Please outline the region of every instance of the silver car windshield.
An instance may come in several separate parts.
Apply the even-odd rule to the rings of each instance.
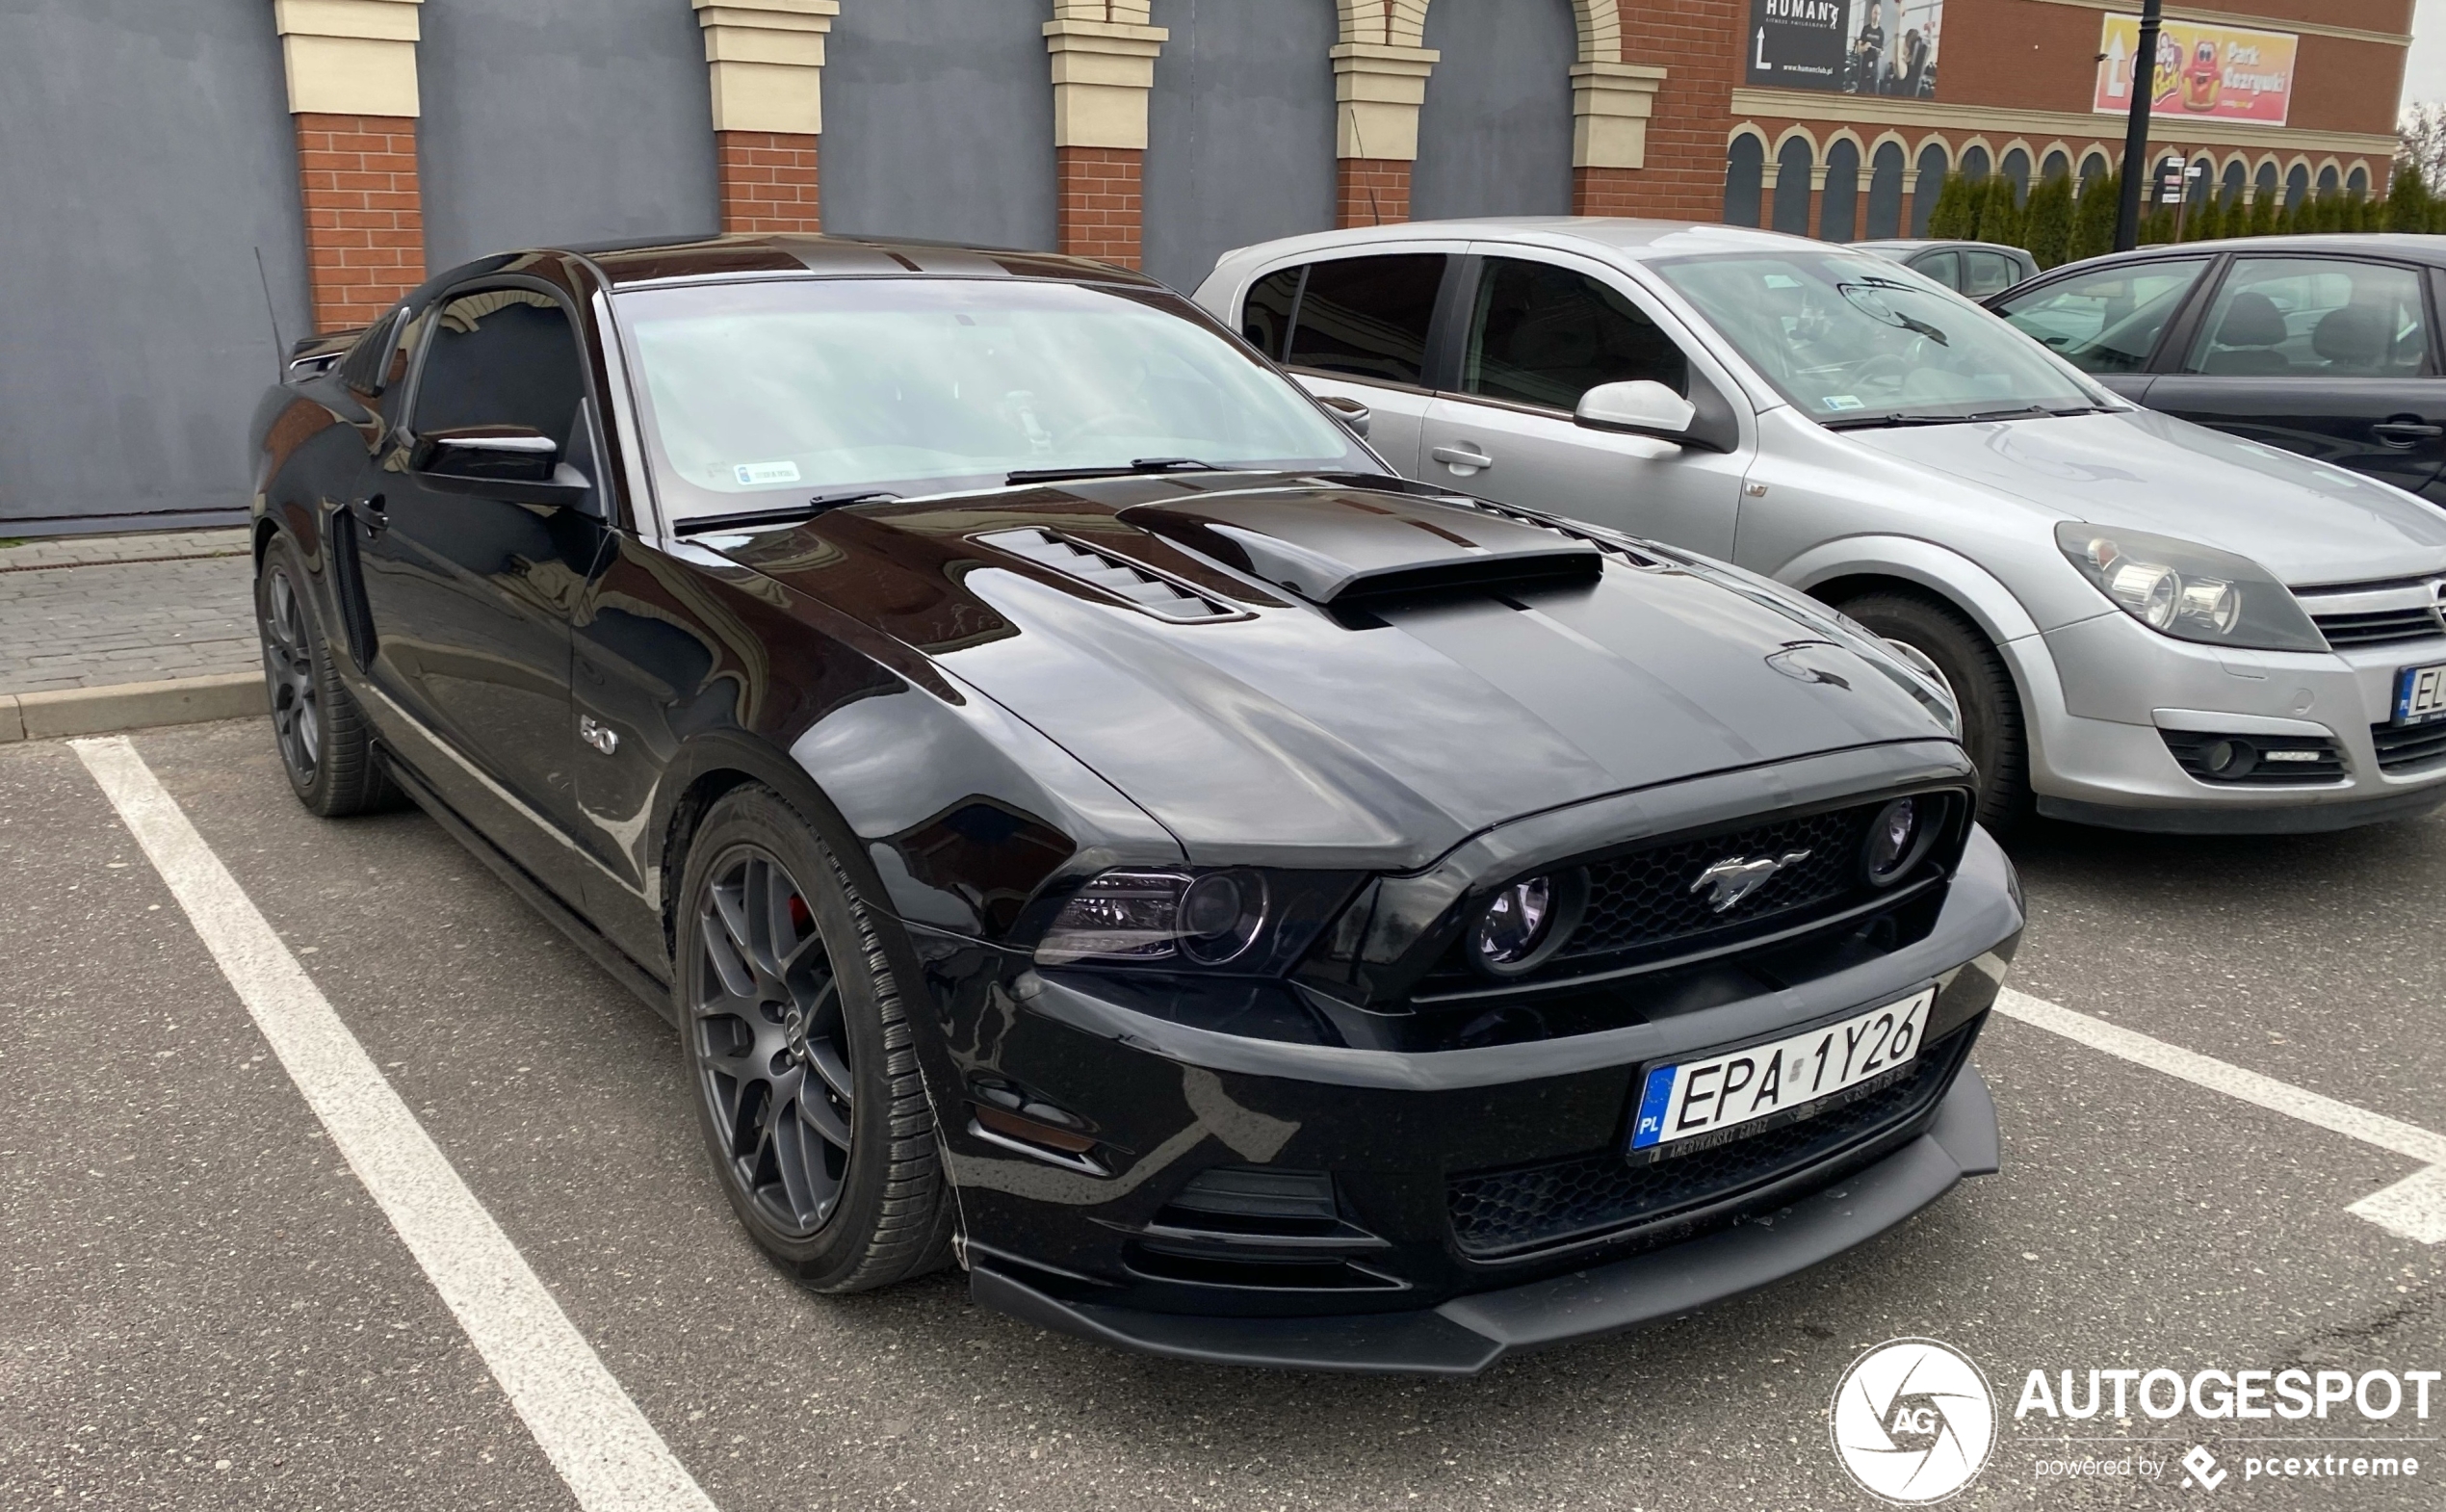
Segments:
[[[623,337],[641,390],[646,436],[666,515],[677,521],[872,491],[902,495],[1001,485],[1012,472],[1115,468],[1152,460],[1232,468],[1376,471],[1380,466],[1294,385],[1158,292],[1016,280],[865,278],[789,280],[637,290],[616,296]]]
[[[2059,368],[2028,338],[1982,309],[1890,263],[1844,252],[1796,250],[1681,257],[1651,265],[1793,404],[1829,427],[1930,423],[2082,412],[2112,404],[2107,396]]]

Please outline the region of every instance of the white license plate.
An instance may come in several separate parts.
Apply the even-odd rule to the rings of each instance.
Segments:
[[[1932,987],[1909,998],[1789,1038],[1649,1071],[1629,1144],[1636,1151],[1709,1135],[1735,1137],[1727,1132],[1807,1106],[1888,1074],[1915,1059],[1936,993]]]
[[[2446,664],[2400,668],[2396,680],[2394,722],[2400,725],[2430,722],[2446,717]]]

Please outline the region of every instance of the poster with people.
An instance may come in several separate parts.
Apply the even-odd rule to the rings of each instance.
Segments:
[[[1746,78],[1749,84],[1843,92],[1926,98],[1934,97],[1943,0],[1753,0]]]

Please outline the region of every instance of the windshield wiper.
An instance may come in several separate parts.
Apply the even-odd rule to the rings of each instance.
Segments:
[[[850,504],[895,500],[901,496],[890,491],[861,490],[815,496],[800,504],[761,509],[693,517],[676,522],[672,528],[675,534],[691,535],[748,526],[787,524],[809,519],[837,507]]]
[[[1012,471],[1005,476],[1006,486],[1080,480],[1152,475],[1184,471],[1218,471],[1213,464],[1184,456],[1138,458],[1125,465],[1055,468]]]
[[[2067,408],[2055,408],[2035,404],[1960,414],[1934,414],[1915,412],[1899,412],[1884,415],[1831,419],[1822,423],[1826,429],[1838,430],[1893,427],[1911,427],[1990,422],[2023,418],[2060,417],[2097,412],[2097,406],[2083,405]]]

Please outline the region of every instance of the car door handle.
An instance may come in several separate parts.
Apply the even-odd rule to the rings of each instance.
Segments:
[[[2403,447],[2409,447],[2421,441],[2433,440],[2446,435],[2446,427],[2412,421],[2387,421],[2375,424],[2372,428],[2373,432],[2382,443]]]
[[[369,537],[379,537],[388,527],[383,495],[377,494],[347,505],[347,511],[365,531]]]
[[[1430,455],[1433,459],[1452,467],[1481,470],[1489,469],[1496,464],[1492,456],[1465,446],[1438,446],[1431,449]]]

